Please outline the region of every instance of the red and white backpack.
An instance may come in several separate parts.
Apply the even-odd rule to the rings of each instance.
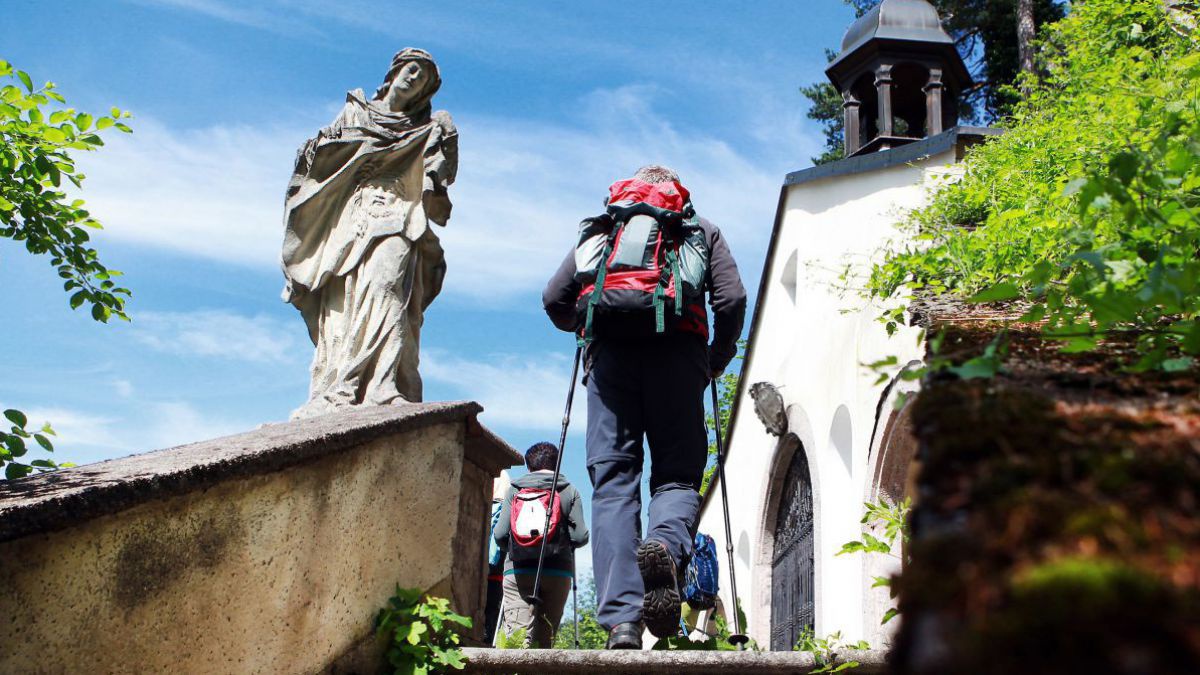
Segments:
[[[704,232],[691,204],[689,191],[677,182],[649,183],[635,178],[616,182],[611,186],[605,214],[582,221],[575,253],[576,277],[582,287],[577,300],[582,342],[591,341],[598,326],[620,326],[623,330],[644,333],[663,333],[674,329],[695,332],[707,337],[707,317],[704,310],[703,295],[708,272],[710,253]]]
[[[518,490],[513,496],[510,514],[509,556],[515,561],[537,560],[544,536],[542,530],[546,528],[546,558],[568,551],[569,544],[565,542],[561,500],[558,491],[547,488],[532,488],[526,487]],[[546,527],[547,512],[549,512],[549,528]]]

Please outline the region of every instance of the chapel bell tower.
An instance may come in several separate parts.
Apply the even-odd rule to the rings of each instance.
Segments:
[[[956,125],[960,92],[972,84],[971,77],[951,38],[942,27],[936,9],[925,0],[884,0],[858,19],[844,35],[840,55],[827,67],[826,74],[842,95],[844,104],[845,152],[847,157],[889,149],[934,135]]]

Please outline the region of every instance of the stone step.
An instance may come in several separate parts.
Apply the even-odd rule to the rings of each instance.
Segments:
[[[724,673],[743,675],[770,674],[808,674],[815,668],[814,655],[806,652],[658,651],[546,650],[509,650],[470,648],[463,650],[469,660],[464,673],[505,675],[546,674],[581,675],[632,675],[646,673],[661,675],[682,675]],[[853,660],[862,664],[857,668],[842,671],[848,675],[881,675],[886,672],[886,652],[879,650],[857,651],[847,650],[838,654],[838,662]]]

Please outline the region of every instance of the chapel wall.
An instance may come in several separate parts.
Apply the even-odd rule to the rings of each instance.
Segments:
[[[956,147],[952,144],[938,152],[878,169],[805,181],[785,186],[776,234],[763,277],[758,321],[751,336],[751,355],[744,364],[739,404],[735,416],[726,472],[731,495],[731,516],[739,587],[751,637],[769,645],[771,612],[771,535],[763,531],[779,498],[772,490],[779,482],[780,452],[790,452],[787,444],[767,433],[755,413],[748,387],[757,382],[769,382],[778,387],[787,408],[790,429],[808,458],[814,501],[815,632],[821,636],[840,630],[845,640],[882,640],[891,634],[876,628],[879,600],[862,584],[866,567],[860,555],[836,556],[843,543],[860,537],[862,506],[870,491],[871,472],[869,458],[884,386],[864,364],[895,354],[902,363],[924,357],[916,327],[901,326],[893,338],[876,319],[881,308],[843,289],[858,286],[881,247],[898,242],[896,224],[906,211],[925,203],[928,180],[956,174]],[[708,502],[699,528],[718,540],[718,550],[725,551],[719,504]]]

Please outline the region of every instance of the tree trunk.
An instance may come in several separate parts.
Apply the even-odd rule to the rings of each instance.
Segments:
[[[1018,51],[1020,72],[1032,77],[1036,76],[1034,60],[1034,53],[1033,42],[1036,30],[1033,4],[1033,0],[1018,0],[1017,24]],[[1027,80],[1021,87],[1023,95],[1027,97],[1030,92],[1030,84]]]

